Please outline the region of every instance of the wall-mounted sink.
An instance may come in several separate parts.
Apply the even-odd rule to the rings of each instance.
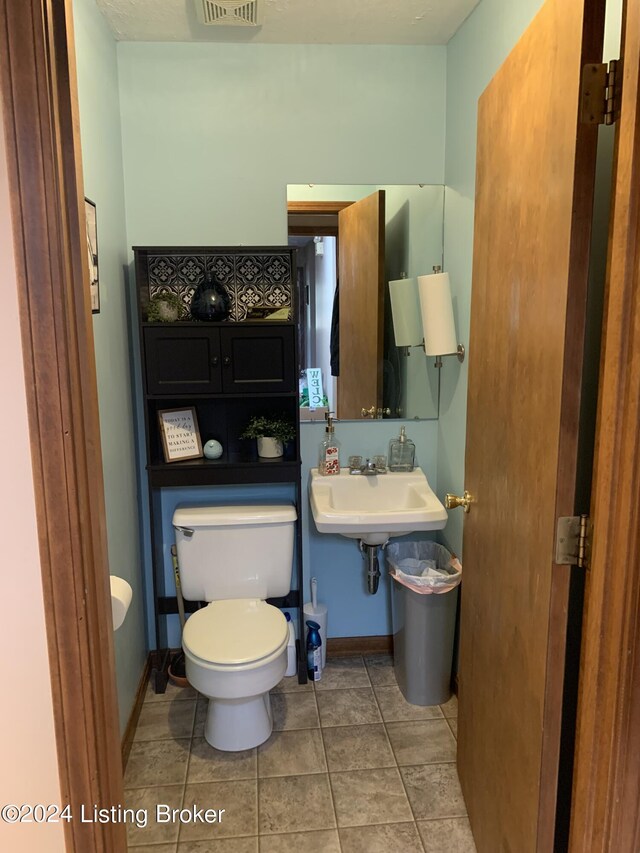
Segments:
[[[402,536],[413,532],[440,529],[444,528],[447,520],[447,512],[430,487],[424,473],[419,467],[410,473],[389,473],[376,476],[351,475],[346,469],[337,475],[321,476],[316,469],[312,469],[309,489],[312,512],[318,532],[339,534],[348,538],[359,539],[368,545],[381,545],[391,536]]]

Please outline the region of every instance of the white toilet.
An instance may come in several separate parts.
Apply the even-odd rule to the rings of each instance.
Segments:
[[[287,663],[288,626],[282,611],[266,603],[265,598],[284,596],[290,591],[296,515],[295,507],[288,505],[244,505],[178,507],[173,514],[182,594],[186,600],[211,602],[190,616],[185,625],[182,644],[186,662],[186,676],[191,685],[209,699],[204,738],[215,748],[228,751],[249,749],[266,741],[273,730],[269,692],[284,675]]]

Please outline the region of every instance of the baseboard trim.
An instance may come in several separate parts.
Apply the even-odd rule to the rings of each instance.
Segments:
[[[338,655],[349,655],[383,653],[392,654],[393,650],[393,635],[380,635],[378,636],[344,637],[336,638],[328,638],[327,643],[327,654]]]
[[[150,675],[151,663],[151,655],[148,654],[138,686],[133,706],[122,740],[121,750],[122,754],[122,763],[123,775],[126,768],[132,744],[144,700]]]

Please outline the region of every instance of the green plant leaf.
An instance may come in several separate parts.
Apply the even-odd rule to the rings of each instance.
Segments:
[[[280,441],[286,443],[294,439],[296,435],[295,424],[289,420],[286,416],[278,417],[269,417],[256,415],[251,418],[240,438],[245,439],[256,439],[262,437],[270,437]]]

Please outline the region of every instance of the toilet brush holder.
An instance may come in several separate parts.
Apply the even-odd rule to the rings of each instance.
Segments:
[[[322,668],[324,669],[326,665],[327,641],[328,613],[327,605],[317,602],[317,582],[316,578],[311,578],[311,601],[304,604],[303,610],[305,623],[308,619],[316,622],[319,626],[319,630],[321,641]]]

